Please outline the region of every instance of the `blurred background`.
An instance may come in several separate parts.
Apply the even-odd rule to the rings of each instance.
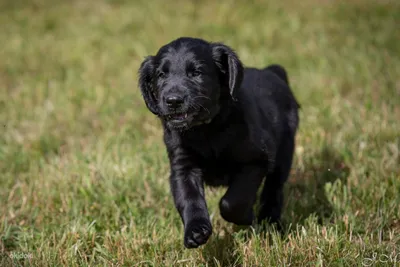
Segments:
[[[375,252],[387,255],[399,252],[400,200],[400,1],[378,0],[331,1],[327,0],[282,1],[240,0],[221,1],[103,0],[68,1],[54,0],[0,0],[0,227],[0,265],[12,263],[31,265],[112,265],[253,266],[301,265],[310,263],[355,265]],[[235,49],[245,66],[260,67],[277,62],[287,69],[293,91],[302,106],[295,161],[287,189],[284,219],[287,225],[287,232],[283,237],[271,231],[270,238],[265,238],[255,230],[239,230],[221,220],[217,203],[224,189],[207,190],[207,197],[214,226],[214,235],[205,247],[194,251],[184,250],[182,240],[183,234],[180,219],[173,206],[168,183],[168,165],[159,122],[145,107],[137,85],[138,68],[145,56],[155,54],[159,47],[181,36],[197,37],[224,43]]]

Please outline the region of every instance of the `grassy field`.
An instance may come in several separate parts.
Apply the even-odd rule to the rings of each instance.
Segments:
[[[0,0],[0,266],[184,266],[400,266],[400,1],[319,1],[315,0],[295,1],[205,1],[163,0],[119,1]],[[287,68],[294,92],[302,106],[295,159],[290,180],[285,189],[286,199],[284,217],[285,233],[281,235],[272,229],[262,233],[258,228],[240,229],[221,220],[217,203],[224,189],[207,189],[206,193],[215,230],[207,245],[196,250],[184,249],[181,220],[173,205],[168,186],[168,164],[159,122],[145,107],[137,85],[137,72],[140,63],[146,55],[155,53],[160,46],[180,36],[201,37],[211,41],[222,41],[236,50],[245,65],[259,67],[278,62]]]

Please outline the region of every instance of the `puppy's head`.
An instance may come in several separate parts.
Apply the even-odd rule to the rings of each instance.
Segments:
[[[139,86],[148,109],[162,119],[169,128],[184,130],[200,124],[209,123],[220,110],[222,102],[230,98],[235,100],[235,92],[242,82],[243,74],[243,67],[235,52],[227,46],[220,43],[210,43],[200,39],[188,38],[180,38],[162,47],[155,56],[148,56],[142,63],[139,70]]]

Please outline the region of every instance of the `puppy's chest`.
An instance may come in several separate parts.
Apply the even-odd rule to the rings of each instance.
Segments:
[[[197,136],[195,140],[190,140],[186,145],[198,162],[200,164],[208,168],[209,167],[217,166],[221,169],[225,169],[224,166],[230,166],[236,163],[243,163],[250,160],[257,155],[256,148],[251,143],[246,135],[240,131],[235,131],[237,132],[223,133],[216,135],[208,136],[204,134],[204,135]]]
[[[193,137],[186,136],[183,143],[187,150],[191,155],[191,157],[204,172],[204,181],[211,186],[223,186],[228,185],[230,180],[241,165],[251,162],[260,157],[260,154],[257,148],[250,142],[249,137],[243,129],[238,129],[234,131],[225,131],[218,134],[208,135],[205,133],[199,132]]]
[[[202,138],[198,138],[192,142],[188,142],[187,145],[198,160],[205,161],[210,161],[215,162],[227,155],[231,154],[229,144],[228,146],[228,141],[221,138],[209,138],[206,137]]]
[[[232,165],[235,165],[235,156],[232,152],[232,147],[224,145],[222,142],[218,142],[214,139],[210,139],[196,145],[194,147],[193,143],[191,147],[191,152],[196,163],[203,171],[203,178],[206,184],[213,186],[224,186],[229,184],[229,181],[232,175],[231,170]]]

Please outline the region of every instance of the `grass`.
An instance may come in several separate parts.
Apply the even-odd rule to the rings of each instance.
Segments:
[[[0,265],[29,266],[354,266],[400,266],[400,77],[400,6],[398,1],[315,1],[182,1],[123,1],[0,0],[0,173]],[[168,164],[159,122],[146,109],[137,86],[137,69],[146,55],[155,53],[160,46],[180,36],[193,36],[226,43],[236,50],[245,65],[259,67],[278,62],[287,68],[295,95],[301,104],[301,122],[292,174],[285,189],[286,197],[284,217],[286,231],[282,236],[272,229],[262,233],[258,228],[240,229],[221,220],[217,203],[224,189],[206,190],[215,231],[207,245],[197,250],[184,250],[181,221],[173,206],[168,185]]]

